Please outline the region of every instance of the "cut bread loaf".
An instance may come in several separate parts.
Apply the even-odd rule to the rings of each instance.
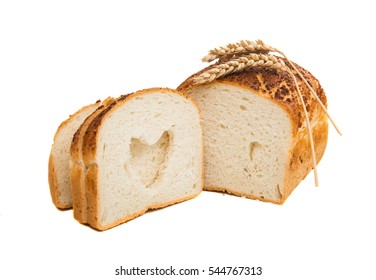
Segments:
[[[136,217],[151,209],[155,209],[193,198],[201,192],[203,181],[203,170],[202,135],[198,109],[192,101],[174,90],[158,88],[154,88],[121,97],[101,111],[96,111],[81,128],[82,131],[77,133],[71,149],[72,154],[79,153],[80,148],[82,155],[74,158],[71,164],[72,186],[80,186],[72,189],[74,198],[74,205],[80,213],[75,214],[75,218],[99,230],[105,230]],[[76,144],[81,141],[82,145]]]
[[[72,207],[72,197],[71,193],[69,173],[70,147],[73,136],[76,131],[88,116],[101,106],[101,102],[98,101],[94,104],[89,105],[82,108],[72,115],[59,126],[54,137],[54,142],[52,146],[49,159],[48,174],[49,183],[52,200],[56,207],[62,209],[68,209]]]
[[[282,204],[296,187],[307,175],[313,167],[309,136],[304,118],[304,114],[293,79],[290,74],[285,71],[259,67],[255,67],[222,77],[206,84],[195,84],[195,78],[208,69],[195,74],[179,85],[178,90],[195,100],[200,109],[204,148],[204,189],[228,192],[232,194],[275,203]],[[317,160],[321,160],[327,143],[328,131],[327,116],[311,95],[309,90],[302,80],[298,78],[298,83],[306,104],[312,130]],[[317,79],[307,71],[295,64],[312,87],[326,107],[326,99],[325,94]]]

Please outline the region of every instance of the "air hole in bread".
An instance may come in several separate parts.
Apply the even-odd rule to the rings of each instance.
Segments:
[[[169,152],[171,145],[171,137],[167,131],[165,131],[156,143],[150,145],[137,138],[132,138],[130,145],[131,157],[130,161],[124,164],[124,168],[128,175],[129,176],[137,176],[141,184],[146,188],[152,188],[158,180],[162,174],[164,169],[167,165]]]
[[[262,145],[257,142],[250,142],[249,147],[249,155],[250,161],[253,161],[255,157],[255,156],[259,151],[261,149]]]
[[[240,105],[240,109],[243,110],[248,110],[246,106],[242,105]]]

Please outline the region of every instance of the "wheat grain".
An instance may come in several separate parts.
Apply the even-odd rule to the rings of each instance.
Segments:
[[[209,51],[209,54],[202,59],[203,62],[210,62],[216,59],[230,58],[233,56],[239,56],[243,54],[255,53],[260,54],[266,54],[274,50],[265,44],[260,44],[260,43],[247,40],[243,40],[237,43],[229,44],[224,47],[220,47]]]
[[[273,55],[262,54],[258,53],[252,53],[239,57],[235,57],[224,61],[220,60],[218,64],[215,64],[211,67],[198,76],[194,78],[193,83],[196,84],[201,84],[208,83],[223,76],[245,69],[255,67],[267,67],[273,69],[280,69],[286,71],[289,69],[284,62],[279,58]]]

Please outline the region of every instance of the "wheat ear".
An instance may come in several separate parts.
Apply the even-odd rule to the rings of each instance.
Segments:
[[[201,84],[208,83],[218,78],[241,70],[247,68],[257,67],[258,66],[263,67],[267,67],[273,69],[280,69],[288,72],[288,68],[284,62],[280,59],[272,55],[268,55],[255,53],[251,53],[240,57],[236,57],[222,62],[221,61],[216,65],[214,67],[207,70],[201,74],[194,78],[194,84]]]
[[[209,54],[202,58],[202,62],[211,62],[216,59],[222,60],[223,58],[230,57],[235,55],[240,56],[238,55],[253,53],[266,54],[270,52],[270,46],[247,40],[243,40],[237,43],[230,44],[226,45],[228,46],[216,48],[209,51]]]

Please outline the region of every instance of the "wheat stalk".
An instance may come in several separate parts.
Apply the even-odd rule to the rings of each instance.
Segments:
[[[305,118],[305,120],[308,132],[311,150],[312,156],[312,160],[314,172],[314,176],[315,184],[317,187],[319,185],[318,176],[317,166],[317,162],[314,144],[312,129],[309,120],[309,118],[305,103],[297,81],[295,76],[290,69],[288,71],[292,77],[294,81],[302,106]]]
[[[311,93],[319,104],[321,108],[324,112],[336,130],[339,135],[342,135],[342,133],[330,115],[325,106],[317,95],[317,94],[313,89],[308,82],[304,77],[302,74],[296,67],[287,57],[287,56],[282,53],[281,53],[291,66],[297,73],[309,89]]]
[[[276,48],[274,48],[266,44],[262,41],[260,40],[256,40],[257,44],[262,45],[264,49],[268,49],[272,52],[276,52],[283,56],[287,61],[288,63],[297,73],[309,89],[311,93],[316,100],[319,104],[321,108],[324,112],[336,130],[339,135],[342,135],[341,131],[335,123],[331,116],[329,114],[325,106],[320,99],[317,94],[309,84],[302,74],[283,52]]]

